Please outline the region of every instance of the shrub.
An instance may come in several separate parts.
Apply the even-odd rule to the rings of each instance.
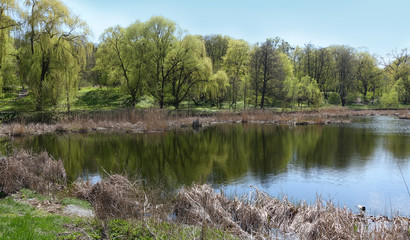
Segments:
[[[359,95],[357,93],[349,92],[346,97],[346,100],[347,104],[351,105],[352,104],[359,103],[357,102],[361,100]]]
[[[336,92],[335,94],[334,92],[330,94],[328,98],[328,103],[334,105],[339,105],[341,102],[340,97]]]
[[[398,107],[399,101],[399,95],[395,89],[396,88],[391,88],[391,89],[384,93],[381,98],[380,101],[381,107],[386,108],[391,108]]]

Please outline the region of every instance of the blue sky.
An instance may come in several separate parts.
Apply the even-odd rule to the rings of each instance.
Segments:
[[[151,16],[160,15],[171,19],[190,34],[221,34],[248,41],[250,43],[263,42],[266,38],[281,37],[292,45],[302,46],[308,43],[323,47],[336,44],[342,44],[361,49],[384,56],[393,50],[410,47],[410,0],[391,0],[387,1],[373,0],[275,0],[205,0],[201,1],[129,0],[62,0],[71,10],[87,22],[94,34],[91,40],[98,42],[99,35],[108,27],[116,25],[127,26],[136,20],[147,21]]]

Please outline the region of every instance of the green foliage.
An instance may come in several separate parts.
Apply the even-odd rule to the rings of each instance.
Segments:
[[[260,108],[264,108],[266,101],[274,97],[278,98],[282,98],[283,79],[284,80],[286,76],[293,76],[292,66],[288,60],[286,55],[280,52],[276,49],[277,39],[268,39],[259,46],[255,46],[253,50],[250,65],[251,88],[254,93],[255,108],[259,104],[258,95],[260,94],[261,98],[260,103]]]
[[[226,36],[218,35],[208,35],[203,37],[203,38],[205,42],[205,47],[207,55],[211,58],[214,73],[222,69],[223,63],[223,58],[226,54],[230,37]]]
[[[361,99],[359,94],[354,92],[349,92],[346,97],[346,101],[348,105],[354,104],[358,102],[358,99]]]
[[[247,42],[240,40],[230,39],[228,45],[227,53],[223,58],[224,69],[226,73],[229,78],[230,83],[229,92],[231,104],[233,108],[236,108],[237,101],[239,97],[239,92],[243,81],[247,71],[247,65],[249,61],[249,54],[250,48]]]
[[[173,66],[170,72],[170,86],[169,94],[169,98],[168,102],[172,103],[175,108],[178,108],[180,104],[190,92],[190,91],[195,85],[204,86],[212,73],[212,64],[210,58],[206,57],[205,47],[203,41],[196,37],[188,34],[183,40],[178,42],[173,50],[169,53],[168,60],[169,65]]]
[[[334,105],[339,105],[341,103],[339,94],[333,92],[329,94],[328,99],[328,103]]]
[[[229,84],[229,80],[225,72],[221,70],[219,70],[219,71],[211,76],[208,82],[205,87],[205,90],[208,98],[211,102],[211,105],[217,105],[217,107],[222,108],[222,103],[226,96]]]
[[[331,46],[332,57],[334,58],[335,66],[334,70],[335,72],[335,80],[337,92],[338,92],[340,97],[342,106],[345,106],[347,103],[347,96],[349,92],[354,91],[356,86],[354,70],[355,70],[355,60],[354,49],[350,47],[344,46]]]
[[[366,52],[361,52],[356,55],[357,61],[357,68],[356,72],[358,83],[358,89],[362,94],[364,98],[365,102],[367,102],[367,92],[371,89],[374,93],[381,85],[381,76],[383,72],[377,65],[377,61],[375,57]]]
[[[124,90],[131,98],[131,105],[133,108],[142,96],[143,79],[146,74],[145,60],[146,52],[145,46],[142,40],[143,36],[143,31],[144,25],[138,21],[125,29],[119,26],[108,28],[101,36],[102,41],[96,53],[96,64],[94,71],[99,73],[101,78],[107,78],[100,83],[106,85],[121,85]]]
[[[64,4],[57,0],[34,0],[32,1],[25,1],[25,6],[28,11],[23,14],[27,23],[20,40],[22,45],[19,51],[19,70],[23,81],[29,85],[31,92],[35,96],[36,110],[42,110],[45,105],[49,104],[56,105],[59,99],[65,93],[67,100],[67,109],[69,112],[70,101],[70,97],[77,88],[78,80],[78,75],[82,66],[85,64],[83,47],[84,38],[87,33],[87,27],[78,17],[73,15]]]
[[[285,80],[284,84],[284,88],[288,100],[291,104],[295,102],[301,103],[306,101],[308,105],[312,104],[316,108],[321,106],[323,100],[323,96],[319,89],[319,88],[315,80],[310,78],[309,76],[305,76],[300,79],[296,77],[289,77]]]
[[[164,107],[167,90],[167,87],[170,81],[170,76],[173,71],[175,66],[175,62],[170,62],[170,54],[178,44],[177,43],[179,35],[178,26],[171,20],[161,17],[153,17],[145,23],[144,32],[144,41],[147,51],[147,60],[146,65],[147,69],[146,82],[147,90],[157,101],[161,109]]]
[[[380,100],[380,103],[383,108],[394,108],[398,107],[399,103],[399,95],[396,90],[396,88],[392,87],[394,88],[391,88],[385,92],[383,94]]]
[[[373,102],[382,95],[383,89],[396,83],[399,102],[405,104],[410,103],[410,57],[407,49],[392,52],[391,56],[393,60],[382,70],[376,57],[367,52],[359,52],[347,46],[316,47],[312,44],[293,47],[281,38],[268,39],[261,44],[255,44],[251,50],[247,42],[220,35],[194,36],[186,35],[174,21],[161,17],[153,17],[145,22],[137,21],[127,27],[114,26],[105,30],[101,37],[101,44],[97,45],[87,42],[88,27],[59,0],[32,0],[28,1],[2,0],[0,4],[0,90],[11,91],[28,86],[30,93],[30,100],[11,102],[12,107],[4,106],[0,108],[7,110],[42,110],[52,108],[58,112],[65,108],[68,113],[73,106],[79,86],[104,86],[118,88],[126,95],[125,106],[151,106],[151,102],[138,104],[142,98],[153,100],[162,108],[167,105],[172,105],[175,109],[185,105],[192,99],[197,106],[210,102],[211,106],[222,105],[236,108],[239,101],[243,101],[244,106],[250,103],[261,107],[291,100],[320,106],[321,101],[320,92],[335,92],[339,94],[341,105],[352,104],[352,94],[360,91],[364,103]],[[287,81],[288,91],[283,91],[285,78],[294,76],[301,81],[306,75],[317,82],[318,93],[315,86],[308,81],[306,87],[298,87],[301,93],[291,93],[291,81]],[[215,80],[220,70],[224,71],[228,78],[228,84],[216,84]],[[17,103],[26,104],[20,107]]]

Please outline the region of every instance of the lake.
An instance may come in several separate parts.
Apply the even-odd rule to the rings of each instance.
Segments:
[[[144,179],[146,184],[163,184],[173,189],[194,183],[210,183],[217,189],[222,188],[230,195],[247,193],[252,190],[250,184],[276,197],[285,195],[294,202],[305,200],[311,204],[319,194],[325,200],[332,200],[336,205],[349,207],[357,211],[355,205],[365,205],[370,214],[399,215],[410,216],[410,198],[405,182],[410,185],[410,121],[387,116],[355,118],[352,124],[295,126],[285,126],[246,124],[229,124],[212,126],[199,131],[192,130],[142,134],[105,134],[101,133],[79,134],[49,134],[13,139],[15,145],[40,151],[45,150],[56,158],[61,158],[71,181],[80,178],[97,182],[104,173],[120,173]]]

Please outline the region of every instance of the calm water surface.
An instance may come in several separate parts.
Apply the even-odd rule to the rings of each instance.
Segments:
[[[313,202],[319,193],[325,200],[330,200],[341,206],[345,205],[353,209],[358,204],[365,205],[372,214],[394,215],[399,211],[401,215],[410,216],[410,197],[407,192],[405,181],[410,185],[410,121],[389,117],[357,118],[351,125],[299,126],[295,127],[243,124],[213,126],[198,132],[191,131],[125,135],[109,134],[62,135],[52,134],[16,139],[15,144],[38,151],[45,150],[57,158],[62,158],[71,181],[80,178],[98,181],[104,170],[111,173],[125,173],[129,175],[142,177],[148,184],[160,182],[174,188],[194,182],[211,183],[217,188],[223,188],[229,193],[243,194],[251,191],[250,184],[274,196],[279,197],[285,194],[295,202],[303,200]]]

